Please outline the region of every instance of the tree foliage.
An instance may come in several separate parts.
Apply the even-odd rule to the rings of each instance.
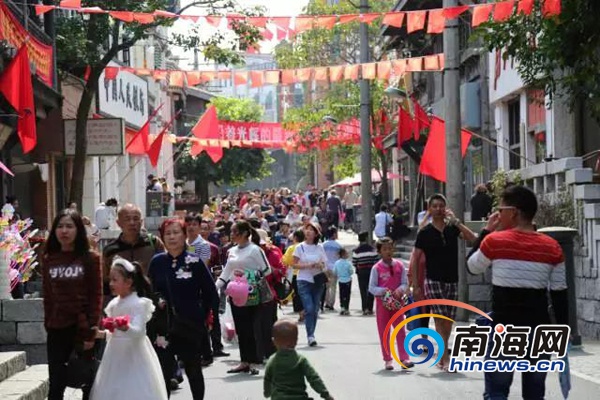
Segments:
[[[189,152],[189,147],[187,147],[178,163],[178,174],[180,178],[185,178],[196,181],[197,191],[203,201],[206,201],[208,192],[208,184],[213,183],[217,185],[225,184],[233,186],[241,185],[248,180],[264,178],[270,174],[269,166],[273,161],[266,151],[259,149],[234,148],[224,149],[223,158],[216,164],[204,153],[196,157],[190,157]],[[219,119],[223,120],[257,122],[261,120],[263,113],[262,106],[250,99],[217,97],[210,100],[216,108]]]
[[[98,90],[98,80],[104,69],[121,51],[129,49],[139,41],[159,32],[157,28],[173,25],[173,19],[159,18],[152,24],[124,23],[105,14],[61,14],[57,21],[57,60],[59,69],[65,72],[80,74],[89,65],[89,77],[84,86],[82,98],[78,106],[76,121],[76,150],[70,188],[69,201],[81,204],[83,195],[83,183],[87,153],[87,139],[86,135],[87,121],[92,102]],[[232,25],[233,36],[226,37],[219,34],[207,39],[199,39],[198,31],[185,35],[185,40],[181,37],[166,38],[166,44],[180,45],[189,48],[198,48],[203,52],[206,59],[213,60],[223,64],[240,63],[242,58],[237,51],[243,51],[258,42],[260,34],[256,28],[252,27],[242,19]],[[173,4],[168,0],[83,0],[82,7],[99,7],[105,10],[124,10],[136,12],[150,12],[166,9]],[[180,12],[192,5],[206,8],[211,14],[245,12],[236,7],[232,0],[198,0],[178,11]],[[261,10],[251,10],[250,13],[257,13]]]
[[[347,24],[337,25],[332,29],[313,29],[305,32],[293,42],[284,42],[275,48],[275,58],[280,68],[296,68],[345,64],[355,64],[360,62],[360,54],[359,21]],[[288,109],[284,117],[284,124],[297,130],[301,141],[310,142],[326,139],[335,131],[335,124],[327,123],[325,117],[330,117],[339,122],[359,117],[360,107],[360,90],[356,82],[342,81],[323,86],[316,85],[316,89],[309,87],[305,88],[313,92],[309,102],[301,107]],[[360,171],[358,161],[361,149],[357,146],[344,146],[331,146],[326,150],[323,159],[330,160],[336,179],[352,176]],[[346,1],[331,5],[322,0],[311,0],[307,6],[305,15],[355,14],[359,12],[350,2]],[[380,44],[380,25],[377,20],[369,26],[369,46],[372,60],[380,60],[385,53]],[[371,86],[371,104],[376,110],[383,106],[383,86],[375,81]],[[371,1],[371,12],[386,12],[392,9],[397,1],[391,0]],[[372,167],[380,170],[387,161],[386,155],[372,148]],[[303,156],[308,159],[307,165],[311,165],[317,155],[313,150]],[[313,128],[321,127],[317,138]],[[378,121],[372,120],[373,125],[377,126]],[[372,119],[376,114],[371,110]]]
[[[516,68],[525,84],[533,88],[544,89],[551,99],[560,96],[566,96],[571,106],[585,100],[587,110],[596,120],[600,120],[600,25],[597,21],[597,17],[600,13],[600,0],[562,0],[562,10],[560,16],[549,18],[542,16],[540,0],[536,0],[534,11],[531,16],[517,15],[502,23],[485,23],[477,32],[483,39],[489,50],[502,50],[503,59],[513,58],[516,62]]]

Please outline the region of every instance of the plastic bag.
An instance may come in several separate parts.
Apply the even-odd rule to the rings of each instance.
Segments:
[[[237,337],[230,304],[229,302],[226,302],[225,312],[219,316],[220,320],[222,338],[224,342],[229,343],[233,343],[237,342]]]

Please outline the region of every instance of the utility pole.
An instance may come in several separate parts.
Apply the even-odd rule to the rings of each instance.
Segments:
[[[463,163],[461,151],[461,127],[460,104],[460,83],[459,22],[457,18],[453,20],[447,20],[443,38],[445,61],[444,80],[446,131],[447,176],[446,183],[446,193],[449,207],[453,210],[457,218],[464,221],[464,207],[465,197],[463,181]],[[459,277],[458,290],[458,301],[468,302],[467,272],[465,263],[466,251],[464,243],[460,241],[458,248],[458,273]],[[458,6],[458,0],[443,0],[444,8],[454,7]],[[467,313],[460,308],[457,318],[462,321],[466,320]]]
[[[373,213],[372,202],[371,162],[370,109],[371,111],[370,87],[370,81],[366,79],[362,78],[360,82],[360,119],[361,133],[360,137],[361,151],[361,184],[362,210],[361,231],[365,231],[372,232],[372,218]],[[368,63],[370,60],[370,52],[368,40],[368,25],[362,21],[360,24],[360,63]],[[368,0],[360,0],[360,13],[365,14],[369,12]],[[369,244],[372,240],[372,233],[369,236]]]

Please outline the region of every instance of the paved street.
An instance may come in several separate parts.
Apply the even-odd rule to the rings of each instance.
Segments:
[[[417,366],[409,372],[393,371],[384,371],[378,342],[375,318],[359,316],[360,298],[357,285],[354,281],[351,304],[352,316],[343,317],[331,312],[323,314],[318,323],[317,332],[318,348],[307,347],[303,324],[301,326],[298,350],[309,359],[321,375],[335,399],[369,400],[405,398],[442,399],[481,399],[483,389],[483,373],[459,374],[446,374],[434,367]],[[207,388],[206,399],[241,400],[255,400],[262,399],[263,368],[259,376],[239,375],[228,375],[225,371],[238,362],[240,356],[235,345],[227,345],[226,351],[231,352],[232,356],[225,359],[217,359],[213,365],[204,370]],[[570,399],[580,400],[597,399],[600,386],[600,344],[592,343],[572,353],[571,357],[573,386]],[[562,400],[557,374],[550,374],[547,379],[547,400]],[[191,400],[191,395],[186,383],[171,398],[175,400]],[[520,376],[516,373],[511,399],[521,399]],[[280,311],[280,316],[296,319],[289,306]],[[344,235],[341,239],[344,245],[352,245],[352,237]],[[316,398],[320,398],[314,392],[309,391]]]

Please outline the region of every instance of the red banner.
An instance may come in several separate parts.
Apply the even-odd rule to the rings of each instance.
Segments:
[[[294,131],[284,130],[280,123],[263,123],[251,122],[223,121],[219,120],[219,136],[221,140],[233,142],[239,141],[242,142],[252,142],[255,147],[269,146],[281,148],[290,140],[294,138]]]
[[[0,3],[0,40],[5,40],[13,47],[17,49],[21,47],[28,37],[27,44],[29,59],[36,67],[36,71],[41,80],[51,87],[53,86],[53,51],[52,46],[44,44],[32,36],[25,29],[4,3]]]

